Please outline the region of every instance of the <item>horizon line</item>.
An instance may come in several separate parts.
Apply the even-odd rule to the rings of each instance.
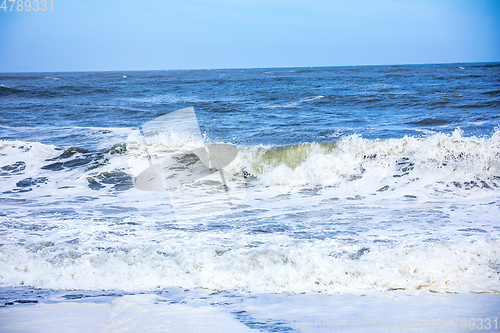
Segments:
[[[393,66],[408,66],[431,65],[480,64],[495,64],[500,63],[500,61],[480,61],[478,62],[445,62],[441,63],[437,62],[423,63],[404,63],[382,64],[343,65],[335,65],[313,66],[287,66],[265,67],[238,67],[216,68],[190,68],[168,69],[134,69],[112,70],[74,70],[52,71],[22,71],[0,72],[0,75],[7,74],[31,74],[54,73],[101,73],[124,72],[142,72],[165,71],[199,71],[222,70],[254,70],[277,69],[300,69],[331,68],[354,67],[370,67]]]

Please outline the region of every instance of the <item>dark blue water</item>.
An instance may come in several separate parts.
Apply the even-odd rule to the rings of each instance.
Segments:
[[[466,136],[488,136],[500,122],[500,64],[483,64],[465,64],[267,69],[121,72],[0,74],[0,138],[6,140],[32,140],[59,145],[78,145],[78,135],[71,135],[75,127],[135,127],[162,114],[189,106],[194,106],[202,130],[212,140],[247,145],[263,144],[276,145],[294,144],[302,142],[327,142],[355,133],[369,139],[399,138],[406,135],[420,136],[435,132],[448,133],[460,127]]]

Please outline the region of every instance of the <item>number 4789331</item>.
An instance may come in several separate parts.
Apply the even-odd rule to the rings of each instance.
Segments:
[[[40,11],[44,12],[48,10],[53,11],[53,0],[48,1],[46,0],[0,0],[2,2],[0,6],[0,10],[13,12],[15,11],[20,12],[24,11],[26,12],[33,11],[35,12]]]

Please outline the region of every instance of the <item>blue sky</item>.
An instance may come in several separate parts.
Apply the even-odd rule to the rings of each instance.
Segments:
[[[54,11],[20,12],[0,9],[0,72],[126,70],[149,70],[227,68],[288,67],[471,62],[487,62],[500,61],[500,0],[311,0],[303,1],[287,0],[162,0],[141,1],[135,0],[53,0]]]

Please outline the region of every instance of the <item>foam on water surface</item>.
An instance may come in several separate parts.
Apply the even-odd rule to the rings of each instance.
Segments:
[[[6,285],[22,285],[60,289],[96,289],[152,290],[171,286],[252,292],[334,293],[360,293],[393,290],[444,292],[498,292],[498,183],[500,147],[498,131],[485,138],[464,137],[457,131],[451,135],[437,134],[424,138],[369,140],[351,135],[337,142],[280,147],[239,147],[238,157],[227,166],[225,191],[217,172],[190,184],[158,192],[144,192],[133,187],[136,163],[130,163],[130,156],[145,156],[134,147],[127,150],[121,145],[98,151],[22,142],[3,141],[0,151],[3,155],[2,177],[4,214],[0,218],[5,237],[0,249],[0,282]],[[166,142],[149,145],[147,153],[160,158],[174,154],[191,154],[193,147],[179,148],[174,141],[175,150]]]
[[[494,241],[455,244],[447,242],[410,247],[400,246],[388,247],[375,244],[346,245],[333,241],[300,242],[274,236],[277,245],[262,237],[247,237],[231,244],[229,238],[225,239],[225,245],[217,245],[224,237],[209,237],[204,236],[176,242],[172,239],[157,243],[143,243],[123,245],[105,249],[82,246],[69,246],[65,243],[28,244],[24,246],[4,245],[0,254],[1,280],[4,285],[23,285],[56,289],[68,289],[107,290],[115,288],[132,291],[153,290],[174,286],[185,288],[203,288],[215,291],[238,290],[245,292],[296,293],[370,293],[391,290],[406,290],[410,292],[421,290],[440,293],[453,292],[500,292],[500,281],[498,275],[498,242]]]

